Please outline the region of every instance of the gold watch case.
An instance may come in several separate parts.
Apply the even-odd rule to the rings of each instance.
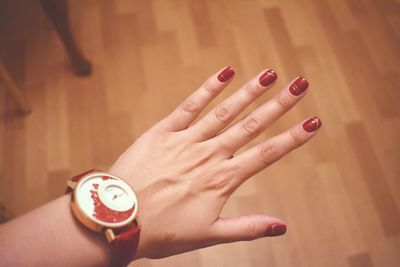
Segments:
[[[140,226],[137,219],[138,205],[137,196],[135,192],[132,187],[122,179],[118,177],[105,172],[100,172],[96,171],[87,174],[78,181],[68,180],[66,185],[73,190],[71,196],[71,208],[73,213],[78,220],[84,225],[88,228],[92,230],[100,233],[104,233],[106,237],[109,242],[113,242],[115,239],[115,232],[122,232],[127,229],[128,229],[134,225]],[[134,210],[131,216],[127,220],[120,223],[105,223],[88,216],[82,208],[80,204],[77,196],[78,190],[82,184],[86,182],[90,179],[96,177],[105,177],[109,177],[117,181],[121,181],[133,192],[134,198]]]

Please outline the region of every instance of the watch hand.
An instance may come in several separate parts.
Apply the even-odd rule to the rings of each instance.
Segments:
[[[118,194],[119,195],[114,194],[113,199],[111,200],[113,200],[127,193],[125,191],[124,193]]]

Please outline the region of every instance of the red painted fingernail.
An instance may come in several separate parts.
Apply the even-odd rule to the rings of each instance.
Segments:
[[[285,234],[287,229],[285,224],[271,224],[273,225],[269,225],[266,230],[264,236],[279,236]]]
[[[304,77],[300,77],[296,79],[289,88],[290,93],[296,96],[298,96],[304,92],[308,87],[308,82]]]
[[[259,79],[259,83],[263,86],[265,87],[273,83],[277,78],[278,77],[275,71],[271,69],[269,69],[263,73]]]
[[[317,117],[312,117],[303,123],[303,129],[308,132],[310,132],[310,133],[315,131],[319,128],[320,128],[322,124],[320,119]]]
[[[229,80],[235,73],[234,69],[231,67],[227,67],[217,76],[219,77],[217,77],[220,82],[225,82]]]

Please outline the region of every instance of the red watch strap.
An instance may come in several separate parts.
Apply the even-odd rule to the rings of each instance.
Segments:
[[[86,171],[71,178],[72,181],[78,181],[83,177],[88,174],[92,172],[96,172],[101,170],[95,169],[91,169],[87,171]]]
[[[116,240],[112,243],[112,259],[111,266],[116,267],[127,266],[134,258],[139,244],[140,228],[138,225],[135,225],[126,231],[120,234],[115,236]]]

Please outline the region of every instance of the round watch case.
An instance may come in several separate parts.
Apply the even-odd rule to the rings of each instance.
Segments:
[[[133,189],[123,180],[110,174],[102,172],[92,172],[80,179],[75,186],[72,197],[72,209],[77,218],[90,229],[100,232],[109,228],[114,229],[123,228],[131,224],[135,219],[138,209],[138,204],[137,197]]]

